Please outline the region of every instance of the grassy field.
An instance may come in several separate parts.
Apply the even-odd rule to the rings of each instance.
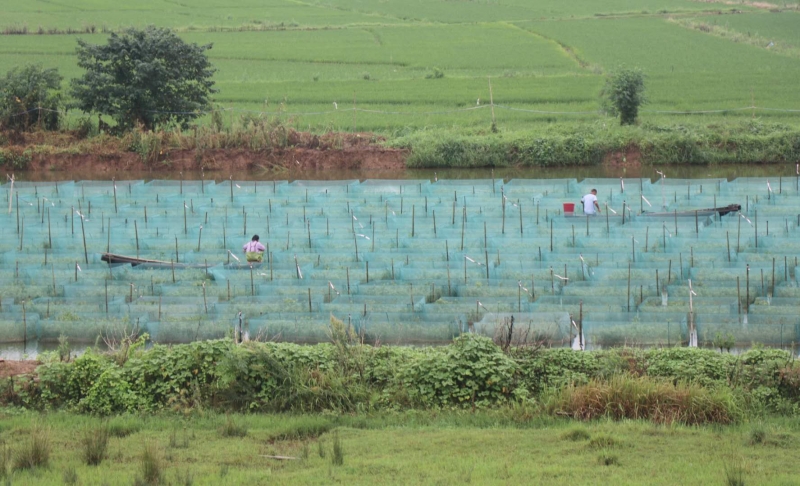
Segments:
[[[29,34],[0,36],[0,72],[31,62],[58,68],[67,79],[80,75],[74,57],[75,37],[102,44],[109,30],[152,24],[174,28],[188,41],[215,45],[209,54],[216,68],[219,106],[276,116],[301,130],[369,130],[391,135],[424,129],[483,130],[491,123],[489,82],[491,78],[497,123],[501,129],[529,131],[537,124],[598,122],[598,96],[606,72],[622,64],[641,67],[647,72],[650,101],[641,118],[656,123],[714,124],[754,116],[752,109],[690,116],[662,112],[679,111],[733,110],[754,105],[765,108],[800,110],[800,95],[795,84],[800,75],[799,47],[800,17],[797,0],[782,2],[775,13],[746,3],[731,4],[683,0],[540,2],[512,0],[470,2],[330,0],[302,2],[241,0],[234,3],[210,0],[188,3],[148,0],[125,6],[109,0],[80,0],[67,3],[9,0],[0,5],[0,32]],[[744,42],[689,27],[691,21],[723,26],[727,31],[756,38],[759,42]],[[754,115],[795,125],[800,112],[759,110]],[[781,43],[781,51],[762,46],[761,38]]]
[[[142,455],[148,446],[154,454],[164,484],[195,485],[218,484],[454,484],[743,484],[796,485],[800,470],[795,459],[800,450],[800,422],[796,419],[770,419],[729,427],[660,426],[642,422],[592,422],[584,424],[552,419],[516,420],[507,412],[424,412],[367,416],[237,415],[227,416],[203,414],[188,416],[117,417],[108,420],[62,413],[47,415],[0,415],[1,437],[10,456],[7,466],[11,471],[15,458],[34,434],[47,438],[51,447],[49,466],[10,472],[11,484],[41,485],[86,484],[130,484],[144,477]],[[110,430],[105,459],[97,466],[88,466],[83,458],[86,434],[96,434],[103,426]],[[297,460],[277,460],[265,456],[290,456]],[[338,440],[339,456],[333,451]]]

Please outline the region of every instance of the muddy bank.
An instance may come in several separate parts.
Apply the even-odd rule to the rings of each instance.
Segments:
[[[200,137],[186,134],[180,135],[168,133],[132,133],[120,138],[103,135],[85,139],[74,133],[63,132],[11,133],[0,134],[7,141],[2,146],[5,156],[1,162],[7,170],[24,170],[28,172],[76,172],[110,178],[115,172],[162,173],[220,171],[225,173],[248,171],[267,171],[277,173],[288,171],[363,170],[391,171],[404,169],[409,150],[383,147],[384,138],[368,133],[333,133],[322,135],[290,131],[272,141],[237,139],[235,134],[207,134]]]
[[[291,148],[267,151],[254,151],[243,149],[183,150],[164,151],[155,162],[145,162],[137,153],[116,152],[96,154],[39,154],[32,156],[25,170],[30,171],[48,171],[71,172],[77,170],[105,175],[120,171],[152,172],[201,171],[236,171],[261,169],[278,172],[282,171],[346,169],[396,170],[405,168],[406,151],[371,146],[345,149],[320,150],[304,148]]]
[[[29,374],[34,372],[39,363],[35,361],[0,360],[0,378],[5,378],[18,375]]]

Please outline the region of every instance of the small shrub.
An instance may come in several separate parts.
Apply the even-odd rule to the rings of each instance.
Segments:
[[[112,419],[107,423],[106,428],[110,436],[119,438],[123,438],[137,432],[141,429],[141,425],[129,417],[117,417]]]
[[[434,67],[431,72],[426,74],[425,77],[427,79],[440,79],[444,77],[444,72],[439,68],[438,67]]]
[[[64,471],[62,475],[62,480],[65,485],[74,485],[78,483],[78,476],[74,466],[69,466]]]
[[[193,486],[194,480],[193,473],[188,470],[183,473],[177,472],[176,475],[176,484],[180,486]]]
[[[721,332],[717,332],[713,341],[713,346],[718,349],[722,352],[724,350],[728,352],[735,346],[735,336],[731,333],[727,333],[723,335]]]
[[[601,435],[594,438],[590,441],[588,446],[592,449],[601,449],[605,450],[617,447],[620,445],[619,441],[612,437],[603,435]]]
[[[22,442],[14,452],[13,457],[13,470],[20,470],[33,469],[39,467],[48,467],[51,449],[50,436],[50,430],[36,426],[31,429],[28,439]]]
[[[728,486],[745,486],[744,474],[745,472],[745,467],[741,459],[732,458],[724,459],[724,468],[725,484]]]
[[[109,430],[105,427],[101,427],[96,429],[87,430],[81,442],[82,446],[82,452],[84,461],[87,465],[96,466],[100,464],[105,458],[107,454],[107,448],[109,436]]]
[[[618,456],[614,454],[608,453],[610,452],[604,450],[599,454],[598,459],[598,464],[605,466],[619,466],[620,464]]]
[[[621,67],[611,73],[601,94],[605,109],[613,116],[619,115],[621,125],[633,124],[637,120],[639,107],[647,102],[645,95],[645,75],[641,69]]]
[[[223,425],[220,429],[220,435],[224,437],[242,437],[246,436],[248,431],[247,426],[236,422],[233,418],[229,416]]]
[[[182,435],[179,439],[177,428],[173,428],[170,435],[169,444],[169,448],[178,448],[185,449],[189,447],[189,436],[186,428],[184,426]]]
[[[366,72],[365,72],[361,74],[362,79],[365,80],[370,80],[371,78],[371,77],[370,73]]]
[[[755,445],[764,444],[767,442],[767,433],[763,426],[758,425],[752,428],[749,433],[748,443],[751,445]]]
[[[292,424],[271,434],[269,439],[277,441],[288,440],[303,440],[316,438],[329,431],[334,425],[327,421],[322,421],[312,418],[304,419],[300,423]]]
[[[2,441],[0,446],[3,450],[0,450],[0,478],[4,478],[8,476],[9,472],[9,467],[12,461],[11,452],[8,446],[5,441]]]
[[[326,452],[322,441],[318,441],[317,443],[318,447],[318,453],[319,457],[324,459],[326,456]]]
[[[81,139],[85,139],[94,136],[98,135],[99,131],[98,126],[94,124],[91,118],[87,117],[83,117],[78,119],[74,128],[77,138]]]
[[[589,433],[583,428],[573,428],[562,435],[562,439],[572,441],[578,441],[589,440],[591,437]]]
[[[339,466],[343,465],[344,461],[344,453],[342,444],[337,431],[334,434],[332,452],[331,461],[334,466]]]
[[[31,160],[29,153],[9,150],[0,150],[0,165],[12,169],[26,169],[28,166]]]
[[[65,362],[70,361],[71,357],[71,348],[69,344],[68,337],[63,334],[61,334],[58,339],[58,347],[57,349],[60,361]]]
[[[146,443],[140,458],[139,476],[135,479],[135,484],[140,485],[155,485],[160,484],[163,480],[163,465],[159,457],[160,453],[155,445],[151,443]]]

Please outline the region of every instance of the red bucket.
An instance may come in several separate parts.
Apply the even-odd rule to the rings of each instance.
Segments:
[[[573,203],[563,203],[563,209],[564,213],[574,213],[575,204]]]

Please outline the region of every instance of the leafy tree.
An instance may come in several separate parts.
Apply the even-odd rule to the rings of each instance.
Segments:
[[[58,129],[62,97],[59,91],[61,85],[62,77],[58,73],[57,69],[45,69],[37,65],[30,65],[20,68],[15,68],[8,72],[4,78],[0,78],[0,128],[16,130],[28,130],[34,127],[39,127],[50,130]]]
[[[604,109],[613,116],[619,116],[621,125],[634,124],[637,118],[639,107],[647,102],[645,94],[645,75],[640,68],[629,68],[621,67],[610,74],[601,93],[604,104]]]
[[[208,108],[210,95],[215,92],[211,78],[215,70],[208,61],[205,51],[211,49],[212,45],[187,44],[169,29],[150,26],[144,29],[129,28],[121,35],[111,34],[106,45],[93,45],[79,39],[77,51],[78,65],[87,71],[83,76],[72,81],[72,94],[77,101],[76,107],[85,112],[95,112],[112,116],[121,130],[127,130],[139,124],[150,131],[158,126],[175,123],[186,129],[189,122],[199,116],[199,111]]]

